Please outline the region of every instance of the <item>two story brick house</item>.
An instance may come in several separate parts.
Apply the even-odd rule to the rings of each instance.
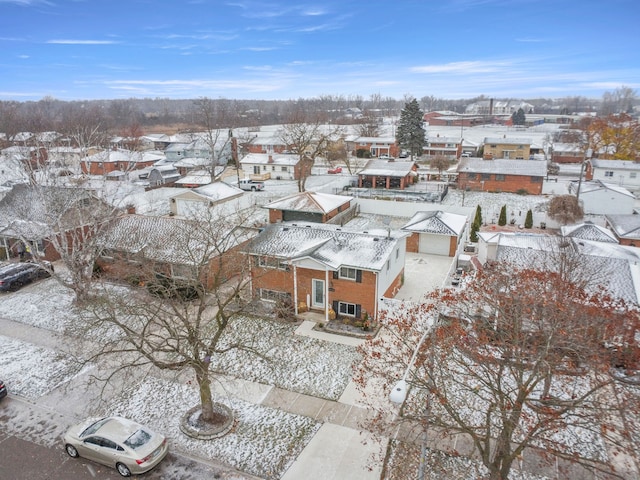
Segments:
[[[250,242],[246,250],[251,260],[252,289],[255,296],[269,302],[285,299],[292,301],[297,311],[301,304],[306,304],[309,309],[324,313],[325,319],[329,320],[330,308],[339,316],[362,318],[366,314],[373,319],[377,316],[380,297],[394,297],[402,284],[406,246],[406,233],[397,231],[359,232],[348,231],[333,225],[307,223],[280,223],[269,225],[255,238]]]
[[[532,140],[528,138],[485,137],[484,142],[484,159],[529,159],[531,153],[530,149],[531,149]]]

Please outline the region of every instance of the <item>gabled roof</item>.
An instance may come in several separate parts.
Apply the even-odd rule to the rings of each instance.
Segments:
[[[614,160],[592,159],[590,162],[593,168],[597,168],[615,170],[619,170],[640,171],[640,162],[636,162],[631,160]]]
[[[299,156],[295,154],[265,154],[249,153],[239,162],[242,164],[278,165],[283,166],[294,166],[298,164],[300,160]]]
[[[635,197],[630,191],[623,187],[613,184],[603,182],[599,180],[581,181],[580,188],[580,195],[588,194],[596,192],[607,191],[614,192],[620,195],[635,198]],[[576,192],[579,184],[579,181],[572,181],[568,187],[570,193]]]
[[[517,160],[503,159],[485,160],[477,158],[462,158],[459,163],[457,171],[460,173],[477,173],[533,176],[544,177],[547,173],[547,167],[546,162],[535,160]]]
[[[403,177],[412,173],[415,166],[415,162],[399,161],[391,161],[385,160],[373,159],[368,161],[363,170],[358,174],[361,175],[376,176],[399,177]]]
[[[585,222],[580,224],[568,226],[562,226],[560,230],[562,236],[583,240],[597,241],[605,243],[618,243],[618,242],[613,233],[609,230],[603,227],[596,225],[591,222]]]
[[[413,232],[439,234],[453,236],[460,236],[464,230],[467,218],[466,216],[440,211],[424,211],[422,212],[416,212],[412,218],[402,228],[402,230]]]
[[[634,214],[610,214],[605,216],[607,221],[618,237],[628,239],[636,239],[640,240],[640,215]]]
[[[340,206],[348,203],[354,198],[352,197],[306,191],[301,193],[295,194],[281,199],[264,206],[264,208],[272,209],[326,214],[334,210]]]
[[[381,232],[378,236],[374,233],[363,233],[346,231],[336,226],[324,224],[302,223],[288,224],[269,224],[250,244],[247,250],[248,254],[270,256],[294,261],[309,258],[324,265],[329,269],[334,271],[344,266],[365,270],[378,271],[382,270],[390,256],[398,246],[398,242],[407,235],[399,231]]]
[[[141,152],[120,149],[116,150],[107,150],[85,157],[82,162],[131,162],[129,163],[138,162],[156,162],[166,158],[163,152],[159,152],[149,151]]]

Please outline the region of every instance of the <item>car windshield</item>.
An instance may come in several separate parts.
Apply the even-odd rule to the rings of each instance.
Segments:
[[[135,450],[135,449],[139,448],[144,445],[150,440],[151,436],[149,433],[141,429],[139,429],[126,440],[125,439],[124,444],[131,448]]]
[[[100,420],[99,420],[92,424],[83,431],[80,435],[80,437],[84,437],[93,434],[99,429],[106,423],[109,421],[109,418],[104,418]]]

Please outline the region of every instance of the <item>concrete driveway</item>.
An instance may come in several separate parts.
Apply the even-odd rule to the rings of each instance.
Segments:
[[[455,257],[414,253],[407,253],[405,259],[405,267],[404,284],[398,292],[394,299],[404,301],[418,301],[426,294],[437,288],[441,288],[447,284],[449,274],[454,268]]]

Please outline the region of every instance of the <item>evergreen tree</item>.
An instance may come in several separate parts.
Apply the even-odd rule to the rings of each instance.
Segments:
[[[533,221],[532,210],[529,209],[527,212],[525,221],[524,226],[526,228],[532,228],[533,224]]]
[[[474,223],[478,225],[479,228],[482,224],[482,220],[481,207],[479,204],[476,209],[476,211],[474,219]]]
[[[525,125],[526,121],[526,119],[524,111],[522,108],[519,108],[518,111],[513,113],[511,119],[512,117],[512,121],[513,125]]]
[[[507,212],[506,205],[503,205],[501,209],[499,218],[498,223],[498,225],[503,226],[505,226],[507,222]]]
[[[420,156],[423,151],[426,133],[423,126],[423,113],[420,109],[417,101],[414,97],[412,101],[405,103],[405,106],[401,113],[396,135],[396,142],[400,148],[409,152],[413,161],[414,155]]]

